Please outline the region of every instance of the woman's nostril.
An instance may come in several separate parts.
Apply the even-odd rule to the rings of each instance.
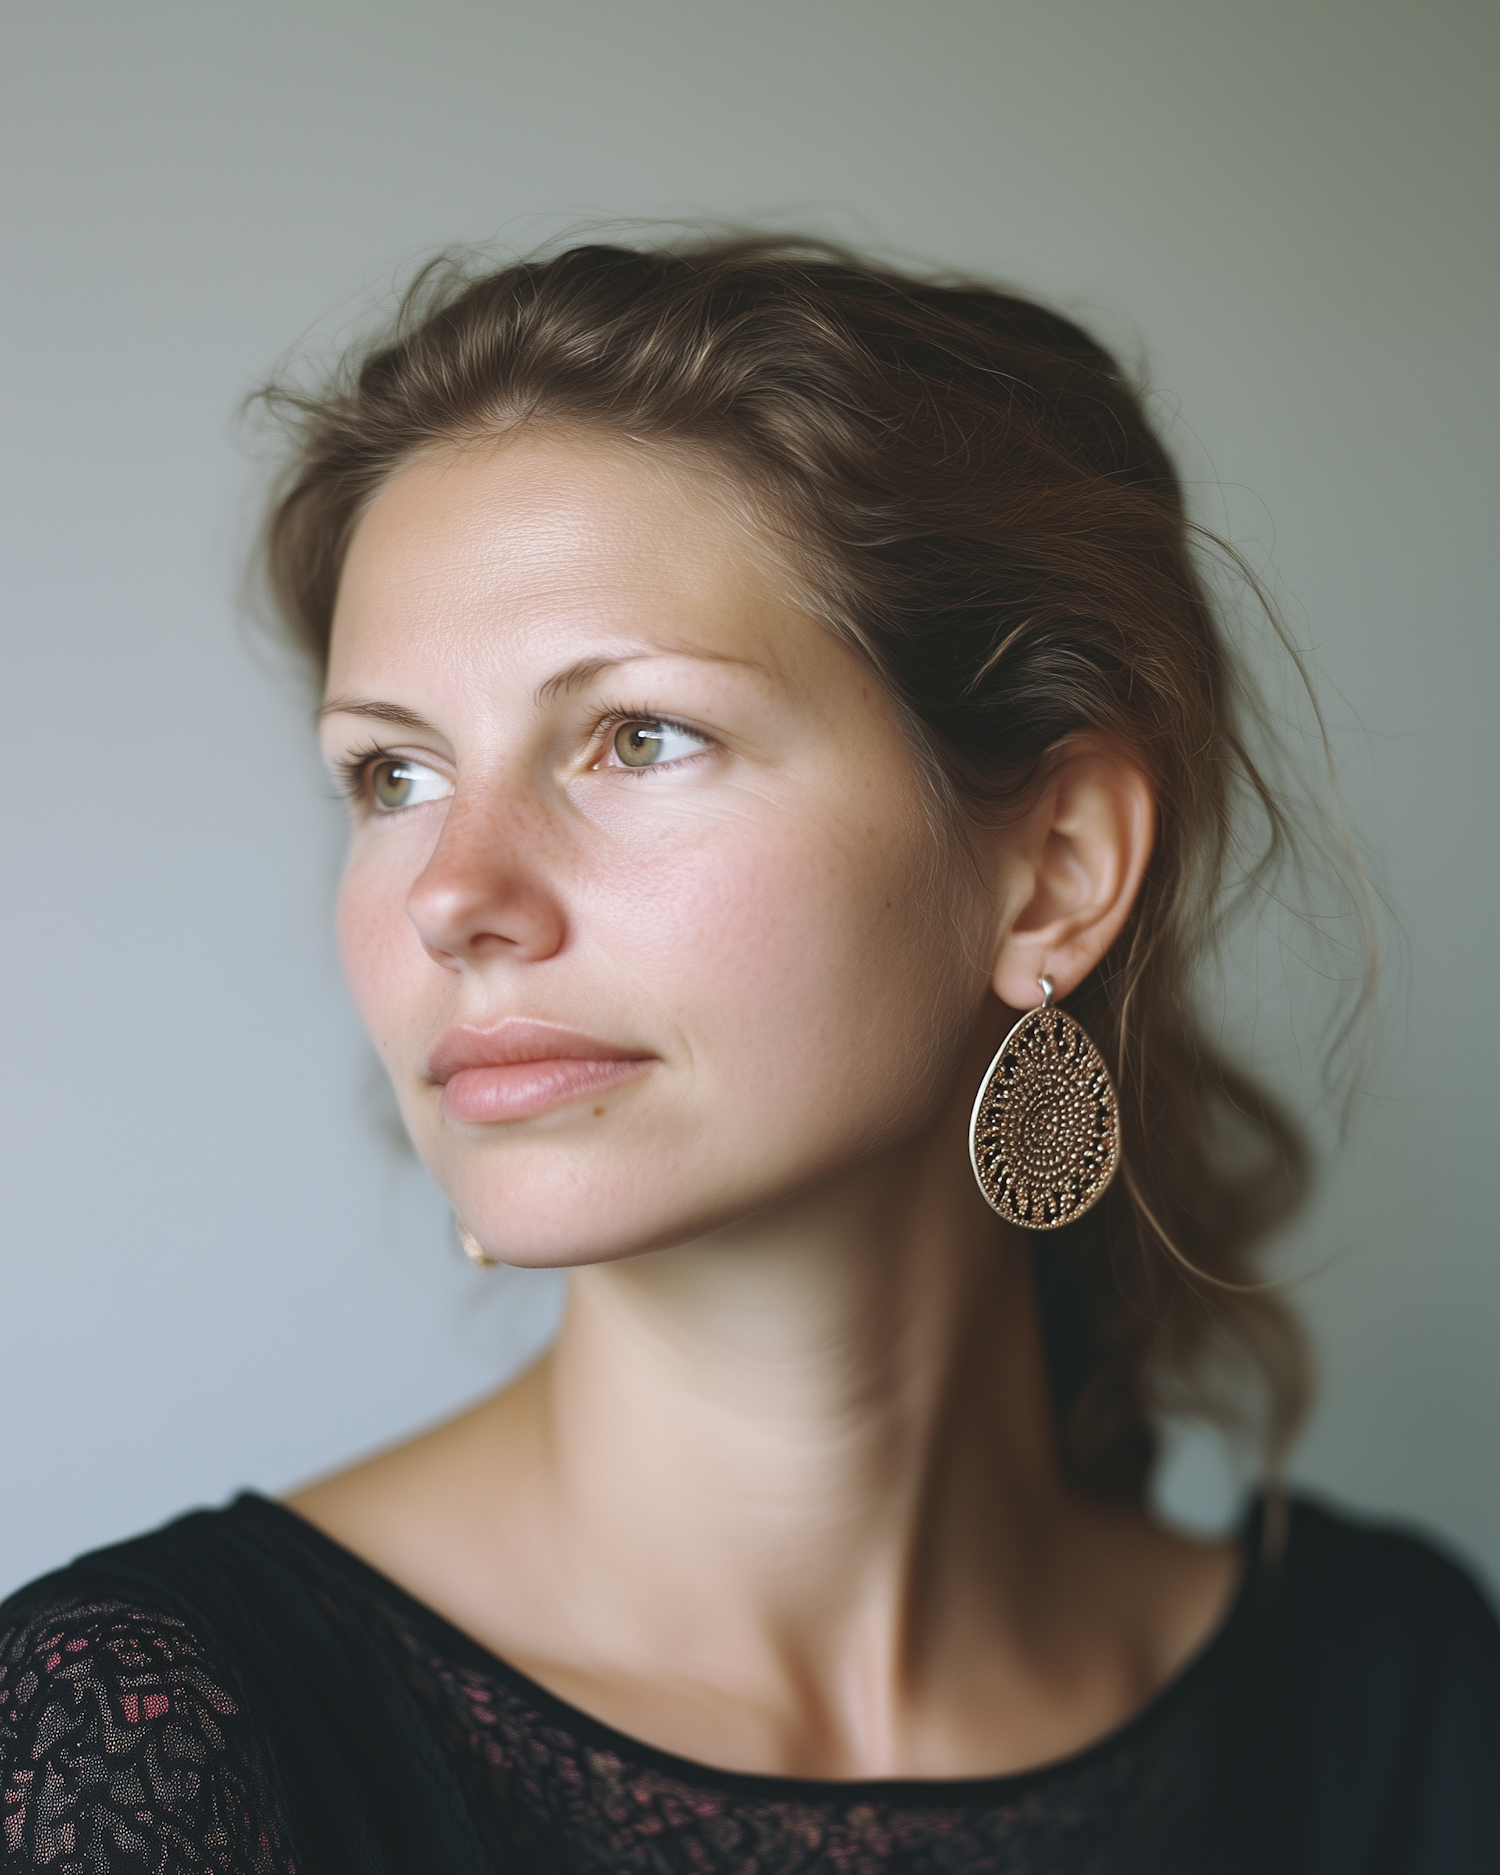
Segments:
[[[522,960],[550,957],[560,948],[566,923],[560,903],[546,884],[511,867],[492,865],[481,872],[459,877],[428,869],[418,878],[407,900],[407,914],[429,954],[446,964],[486,961],[502,955]]]

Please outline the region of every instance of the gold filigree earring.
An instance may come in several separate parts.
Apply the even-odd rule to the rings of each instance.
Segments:
[[[462,1220],[455,1215],[455,1228],[458,1241],[465,1255],[471,1263],[480,1268],[491,1268],[497,1266],[499,1260],[489,1254],[469,1230]]]
[[[1037,978],[1044,1000],[1012,1028],[991,1063],[976,1097],[970,1126],[970,1155],[974,1174],[985,1199],[1005,1221],[1029,1230],[1050,1230],[1075,1221],[1103,1195],[1117,1168],[1119,1157],[1118,1101],[1104,1060],[1081,1026],[1053,1003],[1055,983],[1046,975]]]

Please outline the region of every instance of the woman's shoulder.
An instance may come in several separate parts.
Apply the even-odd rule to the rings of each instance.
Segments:
[[[1430,1662],[1435,1652],[1455,1654],[1500,1685],[1500,1621],[1474,1575],[1430,1537],[1404,1525],[1353,1516],[1304,1496],[1292,1499],[1285,1548],[1285,1591],[1292,1617],[1316,1632],[1329,1652],[1347,1652],[1351,1667],[1361,1660],[1372,1673],[1389,1672],[1421,1657]]]
[[[374,1604],[378,1578],[284,1505],[247,1493],[223,1510],[195,1512],[153,1532],[87,1555],[0,1603],[0,1782],[5,1832],[0,1868],[65,1866],[105,1872],[209,1867],[226,1875],[289,1875],[294,1863],[384,1875],[423,1865],[421,1843],[459,1844],[442,1866],[476,1867],[447,1772],[429,1748],[412,1695]]]
[[[1267,1575],[1284,1645],[1272,1648],[1276,1715],[1298,1760],[1312,1848],[1309,1865],[1330,1872],[1367,1867],[1469,1869],[1500,1867],[1500,1621],[1474,1576],[1430,1539],[1398,1525],[1355,1518],[1302,1498],[1291,1505],[1282,1563]]]
[[[160,1593],[152,1593],[146,1559],[152,1540],[140,1539],[42,1578],[0,1605],[0,1807],[6,1868],[73,1867],[114,1871],[203,1866],[238,1875],[282,1875],[293,1863],[263,1737],[244,1709],[230,1668],[205,1625],[194,1620],[164,1574]],[[110,1565],[118,1555],[128,1559],[117,1572]]]

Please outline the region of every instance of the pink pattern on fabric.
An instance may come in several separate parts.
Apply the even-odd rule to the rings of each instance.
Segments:
[[[0,1629],[0,1866],[19,1875],[205,1875],[297,1875],[281,1815],[254,1737],[241,1724],[237,1704],[215,1671],[200,1637],[175,1617],[109,1601],[44,1608],[35,1620]]]

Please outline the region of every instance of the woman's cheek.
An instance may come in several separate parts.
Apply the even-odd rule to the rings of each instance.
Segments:
[[[629,960],[628,973],[637,985],[655,984],[660,1004],[689,1036],[696,1065],[713,1082],[733,1086],[741,1114],[757,1106],[798,1125],[827,1108],[830,1087],[838,1087],[843,1104],[862,1109],[890,1084],[889,1061],[931,1049],[955,987],[934,948],[934,934],[947,931],[947,920],[933,917],[923,829],[841,829],[832,813],[809,817],[799,839],[779,817],[762,826],[742,819],[729,838],[706,841],[695,851],[660,856],[652,871],[652,916],[641,918],[640,880],[622,876],[600,914],[604,941]]]
[[[402,1023],[404,981],[426,958],[406,912],[406,888],[388,865],[380,864],[356,845],[351,851],[341,883],[337,914],[338,947],[345,977],[357,1009],[383,1059],[387,1057]]]
[[[715,831],[719,837],[686,841],[674,850],[663,843],[644,865],[630,863],[614,868],[608,891],[580,894],[579,922],[594,925],[601,946],[631,960],[633,971],[658,984],[667,1002],[695,1005],[700,1015],[751,1003],[772,1021],[777,1001],[795,989],[787,964],[801,953],[806,924],[819,910],[808,888],[816,866],[790,842],[772,837],[774,831],[741,821]]]

